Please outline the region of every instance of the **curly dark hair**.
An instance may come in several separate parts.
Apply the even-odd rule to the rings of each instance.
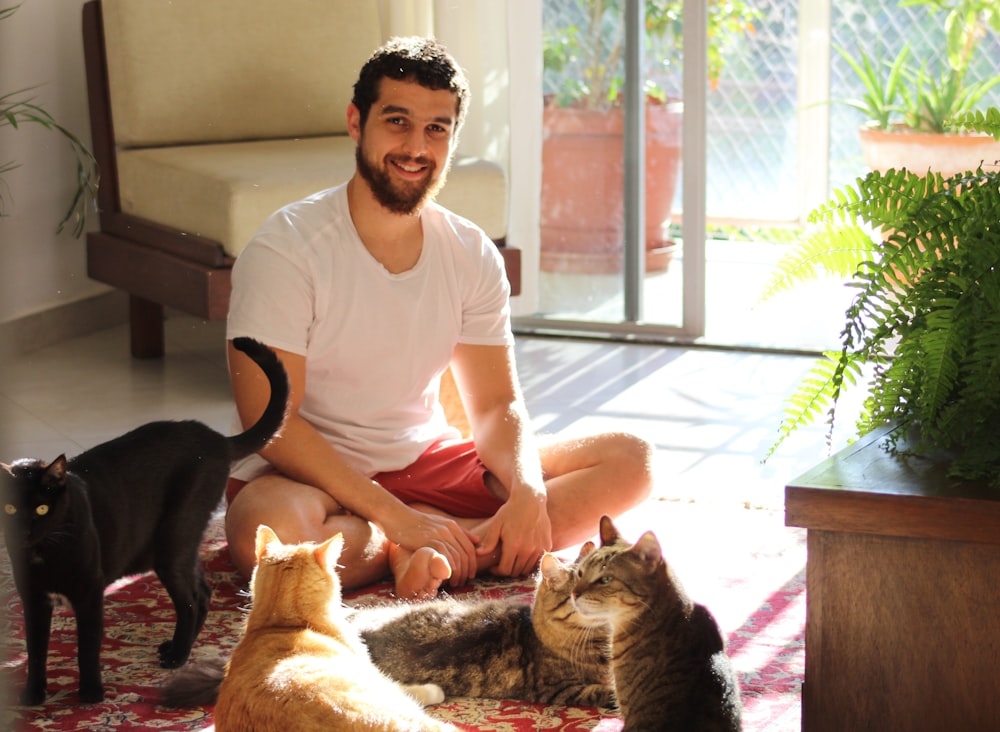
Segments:
[[[470,91],[467,78],[455,60],[441,43],[434,38],[414,37],[394,37],[375,51],[362,68],[354,88],[352,103],[359,109],[361,126],[365,125],[371,108],[378,96],[380,82],[385,78],[396,80],[414,81],[427,89],[453,91],[456,95],[456,123],[452,134],[456,138],[466,116]]]

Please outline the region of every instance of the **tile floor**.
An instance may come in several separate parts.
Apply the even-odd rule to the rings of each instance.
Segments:
[[[657,446],[658,498],[724,502],[756,508],[781,509],[784,484],[826,455],[822,425],[798,432],[766,464],[761,461],[776,436],[784,401],[811,364],[810,358],[603,342],[522,337],[516,346],[519,368],[530,412],[539,431],[563,434],[622,428],[646,437]],[[0,457],[4,461],[29,456],[50,459],[65,451],[69,456],[152,419],[198,418],[220,431],[229,430],[232,411],[223,347],[224,325],[178,316],[167,321],[167,357],[161,361],[136,361],[129,357],[125,326],[102,331],[7,360],[0,383],[0,408],[3,412]]]
[[[798,286],[762,301],[762,296],[781,258],[792,246],[757,241],[709,240],[705,244],[705,333],[698,342],[780,350],[817,351],[839,349],[845,311],[855,295],[855,290],[844,286],[843,281],[832,277],[819,277],[807,286]],[[622,274],[569,274],[540,272],[539,277],[539,312],[549,317],[613,323],[621,320],[624,308]],[[682,246],[666,270],[647,274],[643,281],[643,322],[654,325],[681,325],[682,318],[684,254]]]

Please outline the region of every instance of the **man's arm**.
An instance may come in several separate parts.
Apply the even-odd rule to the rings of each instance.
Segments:
[[[506,504],[480,530],[479,553],[488,554],[500,545],[501,557],[496,569],[502,575],[524,575],[533,570],[542,553],[552,548],[551,526],[546,506],[547,498],[538,451],[517,378],[512,347],[458,344],[453,354],[451,365],[469,420],[478,453],[485,466],[503,485],[508,494]]]
[[[353,469],[316,429],[298,414],[305,388],[305,356],[274,349],[289,377],[290,397],[285,423],[279,436],[260,452],[279,472],[301,483],[314,486],[328,493],[341,507],[377,525],[390,541],[412,551],[428,545],[445,555],[452,568],[454,578],[465,581],[476,574],[476,555],[472,536],[452,520],[422,513],[407,506],[390,494],[377,483]],[[254,423],[262,413],[269,398],[268,381],[248,357],[234,348],[230,341],[228,348],[230,376],[240,420],[245,425]]]

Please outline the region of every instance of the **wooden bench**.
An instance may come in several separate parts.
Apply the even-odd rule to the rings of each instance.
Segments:
[[[87,235],[88,276],[129,293],[131,353],[137,358],[158,358],[164,354],[163,310],[168,307],[211,320],[227,316],[232,262],[266,217],[282,206],[346,180],[354,170],[354,144],[346,132],[345,113],[359,67],[384,39],[376,3],[351,0],[177,0],[138,3],[134,0],[89,0],[83,7],[83,34],[93,150],[102,171],[98,197],[100,230]],[[520,293],[520,251],[504,246],[507,229],[507,181],[503,167],[487,159],[458,156],[438,199],[444,206],[478,223],[502,249],[513,294]]]

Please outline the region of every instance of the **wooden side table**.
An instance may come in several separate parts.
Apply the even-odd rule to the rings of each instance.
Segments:
[[[786,485],[786,525],[807,528],[807,609],[805,681],[802,698],[802,730],[858,731],[1000,731],[1000,493],[982,484],[948,480],[942,459],[892,456],[881,447],[887,430],[873,432]]]

